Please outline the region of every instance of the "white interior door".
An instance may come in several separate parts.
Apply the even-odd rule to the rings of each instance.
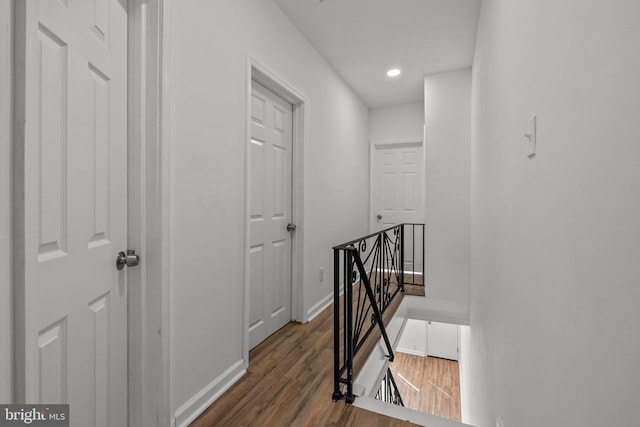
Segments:
[[[23,295],[24,369],[17,383],[25,401],[31,403],[70,403],[71,426],[127,426],[127,304],[126,270],[116,271],[115,256],[126,245],[127,149],[127,0],[28,0],[16,2],[19,15],[24,14],[24,62],[24,123],[24,252]]]
[[[422,223],[424,219],[424,157],[422,144],[399,144],[384,146],[373,146],[374,151],[373,194],[372,231],[377,231],[401,223]]]
[[[422,142],[412,144],[397,144],[378,146],[374,145],[372,183],[373,194],[371,218],[371,227],[372,233],[402,223],[424,223],[425,218],[424,209],[424,150]],[[422,228],[405,227],[405,236],[404,265],[405,271],[423,271],[421,252],[422,242]]]
[[[427,355],[437,357],[453,360],[458,360],[458,336],[459,326],[454,324],[448,324],[429,321],[427,329]]]
[[[291,223],[292,183],[292,105],[255,81],[252,84],[251,114],[250,171],[250,224],[249,228],[250,238],[249,260],[250,272],[249,304],[250,308],[249,335],[249,345],[251,349],[291,320],[291,232],[286,227]]]

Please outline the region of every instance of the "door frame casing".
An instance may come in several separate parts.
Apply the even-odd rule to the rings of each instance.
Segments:
[[[249,149],[251,142],[251,96],[252,82],[255,81],[293,105],[292,176],[292,216],[291,221],[297,225],[296,231],[292,235],[291,290],[291,316],[293,321],[302,321],[303,317],[303,247],[304,235],[303,212],[304,170],[304,144],[307,139],[307,131],[306,120],[308,113],[308,99],[289,82],[279,76],[249,53],[247,57],[246,82],[246,110],[245,121],[246,125],[244,147],[245,166],[244,235],[244,283],[243,350],[244,368],[249,368],[249,325],[250,307],[249,303],[250,275],[249,253],[250,247],[250,233],[249,210],[251,193],[249,176],[250,170],[250,160]]]
[[[170,120],[169,111],[169,87],[167,79],[170,58],[168,33],[170,14],[171,0],[129,0],[129,16],[128,133],[128,247],[140,252],[142,262],[139,269],[129,271],[128,343],[129,397],[129,426],[169,426],[173,421],[171,414],[170,327],[170,230],[169,226],[170,200],[170,153],[168,141]]]
[[[14,1],[0,1],[0,177],[0,384],[9,385],[0,389],[0,401],[9,404],[14,402],[13,373],[13,284],[12,228],[13,162],[13,63],[14,41],[13,29]]]
[[[369,210],[369,232],[372,233],[375,231],[375,222],[374,218],[376,214],[375,205],[375,163],[376,153],[379,149],[404,147],[409,146],[423,147],[423,159],[422,157],[423,179],[426,174],[425,168],[426,164],[425,149],[425,140],[424,135],[407,138],[399,138],[379,140],[370,140],[370,164],[369,169],[370,173],[369,182],[370,193],[369,198],[370,205]],[[423,201],[422,212],[426,217],[426,209],[425,198],[423,195]]]
[[[127,243],[141,252],[143,262],[138,274],[128,274],[128,313],[138,312],[138,318],[129,318],[128,326],[129,344],[135,339],[142,344],[128,349],[128,366],[134,358],[141,362],[132,370],[129,365],[128,408],[138,408],[140,417],[136,418],[129,414],[129,424],[139,426],[169,426],[171,405],[170,360],[169,266],[167,261],[169,257],[169,147],[162,135],[168,135],[168,84],[166,80],[168,65],[167,32],[163,31],[167,24],[171,0],[128,0],[128,84],[128,154],[132,156],[128,170],[132,170],[131,163],[142,167],[135,182],[130,174],[127,186],[129,194],[134,186],[145,190],[139,203],[128,207],[128,220],[142,226],[136,236],[129,236]],[[0,201],[8,208],[13,231],[9,245],[12,285],[8,291],[12,296],[9,307],[14,320],[11,326],[10,354],[13,373],[11,388],[12,403],[26,399],[24,382],[27,378],[20,379],[18,373],[24,370],[27,355],[25,351],[25,322],[29,322],[31,314],[25,311],[24,300],[30,296],[25,293],[25,277],[32,273],[24,258],[26,236],[18,230],[24,230],[24,133],[23,125],[25,67],[19,52],[25,52],[26,28],[21,18],[32,5],[30,0],[8,0],[12,13],[9,19],[15,32],[6,42],[17,61],[9,63],[8,70],[13,88],[9,114],[12,128],[7,130],[9,142],[8,150],[13,160],[8,194],[0,191]],[[155,247],[159,258],[154,263],[145,261],[145,248]],[[155,292],[145,292],[142,299],[131,299],[131,289],[151,289]],[[153,194],[158,195],[159,209],[144,209]],[[139,56],[131,56],[135,42],[144,47]],[[155,342],[160,351],[149,351],[148,345]],[[134,112],[146,112],[142,117],[133,117]],[[131,388],[136,384],[140,386],[136,391]],[[131,79],[137,73],[141,79]],[[156,162],[150,162],[152,153]],[[15,321],[23,316],[23,322]]]

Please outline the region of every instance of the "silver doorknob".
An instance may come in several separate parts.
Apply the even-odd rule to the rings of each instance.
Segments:
[[[376,220],[381,220],[382,219],[382,215],[381,214],[377,214],[376,218],[378,219]]]
[[[130,267],[138,266],[140,259],[139,255],[136,255],[135,250],[127,250],[126,254],[122,251],[118,253],[116,261],[116,266],[117,270],[122,270],[125,266]]]
[[[295,231],[297,227],[296,226],[295,224],[289,223],[288,222],[286,229],[288,232]]]

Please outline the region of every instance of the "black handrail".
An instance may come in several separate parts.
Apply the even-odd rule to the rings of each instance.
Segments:
[[[383,233],[391,231],[399,227],[398,225],[394,225],[385,229],[370,234],[353,240],[348,242],[337,245],[332,249],[346,249],[364,240],[367,240],[373,237],[376,237]],[[415,225],[424,225],[422,224],[412,224]],[[400,224],[403,225],[405,224]]]
[[[393,361],[394,353],[383,322],[383,314],[398,293],[403,292],[406,283],[405,270],[407,265],[411,265],[410,283],[416,285],[424,285],[424,224],[400,224],[336,246],[334,248],[334,391],[332,397],[335,402],[344,397],[347,404],[351,404],[355,398],[353,393],[354,367],[354,358],[374,329],[379,329],[386,347],[388,360]],[[340,306],[340,289],[344,290],[342,317]],[[421,245],[416,245],[416,240],[421,237]],[[405,228],[410,228],[410,233],[405,233]],[[421,279],[418,284],[417,277]]]

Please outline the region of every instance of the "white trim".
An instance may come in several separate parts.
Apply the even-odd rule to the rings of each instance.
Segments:
[[[33,228],[24,225],[34,221],[26,215],[34,215],[34,210],[29,207],[36,205],[35,194],[26,194],[25,187],[26,178],[31,172],[24,159],[33,158],[35,147],[24,142],[33,137],[26,134],[31,130],[26,125],[28,91],[33,89],[25,83],[33,77],[27,74],[36,72],[27,65],[33,47],[28,41],[27,29],[29,25],[26,18],[34,15],[34,2],[15,1],[14,6],[14,98],[13,117],[14,121],[13,148],[13,237],[14,325],[14,401],[19,402],[35,402],[39,398],[35,394],[37,387],[37,372],[32,372],[37,369],[36,342],[32,325],[36,316],[33,305],[27,303],[35,299],[32,276],[35,269],[35,261],[24,254],[36,252],[34,247],[35,237]]]
[[[397,405],[395,405],[378,400],[372,397],[364,396],[356,398],[353,405],[360,408],[404,421],[410,422],[414,424],[432,427],[473,427],[473,426],[444,418],[436,416]]]
[[[128,76],[129,120],[128,168],[129,172],[128,193],[128,230],[127,247],[135,250],[140,254],[142,261],[139,269],[128,271],[129,286],[128,329],[129,373],[129,426],[159,426],[168,424],[170,409],[167,392],[169,371],[167,348],[169,338],[168,329],[168,294],[166,287],[167,278],[168,240],[166,229],[168,218],[167,145],[162,138],[165,117],[161,117],[163,98],[163,16],[166,0],[137,0],[129,2],[129,35],[128,46],[129,72]]]
[[[376,145],[370,140],[369,152],[370,156],[369,175],[369,188],[370,192],[369,197],[369,233],[373,233],[375,229],[375,218],[374,220],[376,214],[375,209],[375,188],[374,184],[375,178],[375,167]]]
[[[243,213],[244,217],[243,256],[243,331],[243,352],[244,368],[248,370],[249,364],[249,341],[250,309],[249,297],[250,289],[250,265],[248,252],[250,247],[250,224],[248,220],[250,216],[250,194],[249,196],[250,182],[249,176],[250,166],[249,148],[247,145],[251,138],[251,105],[252,83],[252,61],[250,56],[248,56],[246,66],[246,89],[245,110],[245,138],[243,142],[245,170],[244,177],[244,206]]]
[[[142,175],[146,173],[143,160],[145,155],[145,135],[147,126],[145,110],[146,76],[145,68],[147,59],[146,42],[146,26],[145,5],[136,0],[128,3],[128,25],[127,56],[128,63],[127,88],[128,116],[127,177],[127,248],[135,249],[142,258],[142,263],[134,270],[127,269],[128,294],[127,313],[127,343],[128,359],[127,368],[130,373],[127,386],[128,400],[128,425],[142,425],[145,399],[146,345],[145,314],[147,309],[145,296],[147,267],[145,245],[145,219],[144,192]],[[130,120],[134,114],[140,120]],[[152,395],[155,390],[148,390]]]
[[[411,146],[418,145],[423,145],[423,136],[414,136],[416,137],[386,139],[372,140],[370,141],[373,146],[378,147],[383,147],[396,146],[407,145]]]
[[[160,232],[163,245],[162,252],[161,293],[162,297],[161,306],[161,330],[164,337],[162,344],[162,376],[160,380],[161,394],[159,404],[159,416],[158,425],[167,426],[173,418],[171,412],[173,405],[173,373],[171,369],[171,362],[173,358],[173,351],[172,340],[173,336],[172,319],[173,296],[171,284],[175,282],[173,277],[174,267],[171,251],[174,241],[171,223],[173,213],[171,201],[174,191],[172,179],[173,161],[171,154],[171,116],[170,101],[171,97],[170,84],[170,67],[171,53],[170,32],[173,0],[158,0],[160,4],[159,10],[160,22],[159,26],[160,42],[159,52],[160,96],[158,102],[160,109],[160,130],[159,141],[160,145],[162,174],[161,179],[161,211],[163,215]]]
[[[319,302],[310,308],[307,312],[307,319],[305,323],[311,321],[320,314],[328,307],[334,302],[334,296],[333,292],[328,295]]]
[[[298,226],[292,237],[292,320],[301,322],[304,318],[303,309],[303,259],[304,223],[303,219],[304,169],[304,147],[307,137],[308,98],[300,92],[288,81],[280,77],[250,54],[247,57],[246,80],[245,142],[243,147],[244,151],[245,163],[244,187],[245,191],[244,210],[245,217],[243,262],[244,266],[244,298],[243,352],[246,368],[248,363],[249,344],[248,340],[249,320],[249,246],[249,214],[250,188],[248,175],[249,171],[249,148],[251,133],[251,84],[253,79],[293,105],[293,147],[292,194],[292,222]]]
[[[178,427],[186,427],[194,420],[246,373],[244,366],[244,360],[240,359],[232,365],[220,375],[197,393],[177,410],[174,415],[174,421],[172,424]]]
[[[12,165],[13,95],[12,91],[13,75],[13,0],[0,2],[0,384],[4,385],[0,390],[0,402],[7,403],[13,403],[12,353],[13,349],[13,325],[12,254],[12,182],[13,169]]]
[[[404,296],[402,304],[406,305],[408,312],[408,317],[412,319],[423,320],[444,323],[463,325],[470,325],[470,315],[468,305],[457,301],[417,296]]]
[[[413,349],[398,347],[395,352],[398,352],[417,356],[426,357],[427,353]]]
[[[461,413],[461,418],[464,423],[471,418],[468,404],[471,400],[470,396],[472,393],[471,387],[467,383],[468,374],[467,363],[467,358],[463,348],[463,334],[471,334],[470,326],[466,325],[460,325],[459,330],[458,361],[460,395]]]

